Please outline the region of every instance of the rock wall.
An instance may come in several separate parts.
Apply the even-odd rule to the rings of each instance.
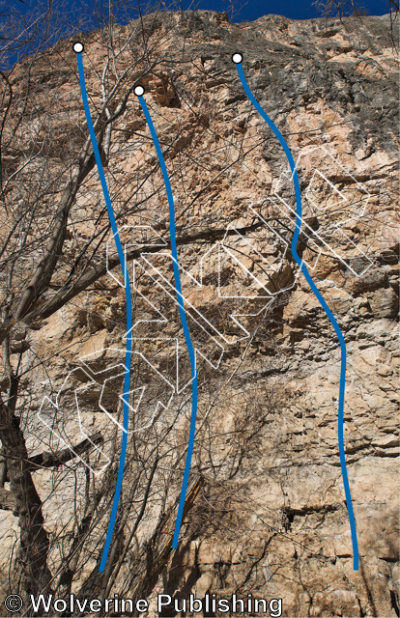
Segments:
[[[123,81],[109,107],[114,112],[131,82],[140,81],[162,147],[173,190],[184,296],[190,305],[190,331],[198,351],[199,398],[198,427],[192,471],[203,479],[202,489],[184,521],[179,548],[170,557],[149,599],[162,592],[184,599],[194,590],[199,599],[208,593],[282,599],[282,616],[399,616],[398,437],[398,294],[399,272],[398,215],[398,54],[388,16],[295,21],[271,14],[251,23],[231,24],[223,14],[206,11],[150,15],[125,46],[130,26],[115,28],[115,47],[123,50],[104,81],[108,91],[126,69],[129,83]],[[123,241],[129,249],[159,244],[161,249],[135,264],[134,320],[136,337],[153,337],[134,344],[155,371],[137,361],[138,387],[145,385],[153,397],[163,397],[163,377],[175,374],[174,349],[160,339],[180,340],[179,380],[190,382],[189,364],[176,306],[168,293],[173,269],[168,247],[168,206],[154,147],[138,100],[132,95],[113,125],[106,174]],[[116,267],[78,297],[28,331],[29,348],[23,361],[28,369],[30,396],[21,401],[20,415],[26,420],[26,437],[33,454],[51,439],[39,418],[44,396],[54,396],[85,356],[93,372],[123,362],[125,316],[123,287]],[[21,145],[42,139],[51,178],[81,149],[86,132],[72,41],[63,41],[32,64],[36,88],[31,100],[32,119],[20,128]],[[295,195],[287,161],[275,136],[247,99],[230,55],[243,53],[243,69],[252,92],[284,136],[296,162],[302,191],[304,224],[297,249],[342,330],[348,351],[344,415],[344,443],[360,552],[360,571],[353,571],[353,552],[338,450],[338,403],[341,351],[336,333],[290,253],[295,221]],[[64,262],[52,283],[64,282],[72,263],[99,228],[106,231],[94,256],[104,261],[116,258],[96,169],[77,194],[71,216]],[[79,384],[85,426],[112,431],[97,403],[100,390],[85,390],[89,374],[74,374],[65,389],[64,438],[74,444],[79,433],[72,398]],[[92,113],[101,107],[101,71],[107,59],[107,32],[84,35],[86,81]],[[159,422],[170,423],[175,405],[181,409],[171,446],[183,454],[189,432],[191,387],[178,394]],[[13,514],[1,512],[4,566],[19,531]],[[62,525],[61,498],[54,495],[44,504],[48,530]],[[43,499],[50,493],[52,474],[45,470],[34,474]],[[12,71],[12,81],[23,90],[29,58]],[[171,477],[174,497],[179,491],[184,462],[181,456]],[[66,512],[74,483],[66,469],[63,493]],[[42,199],[45,223],[58,192]],[[128,556],[116,585],[121,591],[131,566]],[[136,423],[152,423],[150,402]],[[39,244],[23,268],[31,269],[41,252]],[[144,42],[148,53],[137,60],[136,49]],[[82,463],[75,461],[75,480],[82,477]],[[158,509],[144,520],[150,530]],[[25,327],[22,323],[13,334],[15,343]],[[68,177],[63,170],[59,192]]]

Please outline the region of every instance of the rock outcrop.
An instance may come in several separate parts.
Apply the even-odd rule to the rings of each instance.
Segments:
[[[282,599],[282,616],[399,616],[398,319],[399,252],[398,231],[398,44],[388,16],[295,21],[271,14],[251,23],[231,24],[224,14],[203,11],[149,15],[141,22],[114,28],[112,48],[106,30],[82,36],[87,88],[93,119],[101,109],[97,129],[116,113],[103,155],[110,195],[128,258],[133,294],[133,389],[141,389],[143,397],[132,395],[132,442],[120,512],[140,513],[141,493],[131,496],[129,484],[143,464],[143,493],[154,463],[147,451],[163,436],[150,500],[136,532],[128,521],[122,523],[121,544],[133,535],[110,592],[128,596],[144,589],[150,603],[162,592],[178,598],[233,595]],[[126,328],[124,287],[95,166],[78,188],[70,214],[62,256],[48,288],[34,303],[30,319],[21,319],[11,330],[12,361],[24,374],[18,411],[30,454],[76,445],[84,436],[100,430],[105,440],[103,454],[86,459],[100,484],[113,447],[118,455],[121,430],[113,439],[123,372]],[[26,98],[29,111],[16,129],[17,141],[2,161],[9,178],[8,199],[23,208],[29,178],[36,232],[25,231],[33,246],[15,266],[24,282],[40,260],[57,207],[87,136],[74,51],[70,39],[16,66],[8,76],[18,96],[5,135]],[[118,107],[134,83],[140,83],[160,141],[173,190],[182,285],[198,362],[199,405],[191,478],[203,481],[183,522],[178,551],[165,553],[151,587],[137,588],[133,579],[145,561],[140,551],[168,509],[175,509],[182,479],[191,413],[190,367],[174,295],[167,197],[151,136],[137,98],[131,93],[120,114]],[[235,52],[243,53],[243,70],[252,92],[287,141],[297,166],[302,192],[304,220],[297,250],[340,325],[347,347],[344,442],[360,552],[360,571],[353,571],[353,552],[338,450],[338,404],[341,351],[336,332],[291,255],[296,206],[292,179],[283,149],[245,95],[231,56]],[[44,468],[32,473],[44,506],[45,527],[56,541],[48,562],[56,577],[84,511],[86,466],[77,458],[55,471]],[[91,531],[90,554],[80,557],[72,590],[98,597],[89,575],[97,567],[116,480],[111,474],[107,491],[98,501],[101,518]],[[3,588],[8,587],[6,568],[18,536],[18,520],[11,512],[1,511]],[[93,264],[104,270],[76,295],[57,306],[57,296],[71,280],[78,286]],[[11,179],[24,157],[31,156],[23,176]],[[4,215],[4,239],[14,220]],[[105,389],[96,378],[101,372],[109,381]],[[61,406],[51,406],[58,392]]]

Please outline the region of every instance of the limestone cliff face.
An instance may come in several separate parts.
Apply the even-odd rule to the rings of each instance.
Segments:
[[[117,110],[132,83],[141,82],[165,158],[174,196],[182,286],[189,316],[189,329],[198,352],[199,406],[192,474],[203,482],[184,521],[178,551],[166,554],[159,576],[146,592],[150,601],[159,591],[185,598],[194,590],[200,599],[208,592],[226,598],[233,594],[283,599],[283,616],[399,616],[398,439],[398,294],[399,272],[398,215],[398,51],[388,16],[295,22],[272,14],[251,23],[231,24],[224,15],[206,11],[149,15],[144,22],[114,29],[115,64],[108,60],[107,31],[83,36],[87,88],[93,118],[102,108],[103,94],[119,84],[97,126]],[[134,296],[134,387],[148,389],[137,414],[136,448],[142,451],[146,479],[153,463],[143,455],[169,425],[173,430],[163,438],[153,497],[140,524],[137,542],[128,549],[111,591],[132,594],[131,573],[141,568],[132,556],[179,494],[189,429],[191,395],[189,361],[173,295],[167,198],[153,142],[137,98],[132,93],[115,121],[104,156],[106,176],[127,253],[137,250],[135,268],[129,267]],[[77,270],[82,278],[91,264],[110,264],[111,275],[105,274],[45,318],[17,324],[12,332],[15,364],[22,340],[29,342],[21,361],[28,377],[19,409],[31,454],[55,445],[40,418],[60,420],[42,401],[63,389],[63,440],[72,446],[81,439],[76,413],[76,392],[86,431],[112,432],[113,424],[103,411],[119,396],[120,381],[109,387],[107,403],[99,385],[91,389],[93,374],[124,366],[125,299],[119,267],[111,268],[116,255],[95,167],[79,188],[71,211],[63,256],[49,288],[37,302],[38,312]],[[35,87],[29,95],[30,116],[18,128],[19,147],[27,153],[34,143],[38,157],[29,163],[37,185],[50,183],[39,204],[44,239],[70,171],[87,137],[72,41],[64,41],[29,65],[31,58],[15,68],[10,77],[22,98],[29,70]],[[295,224],[296,205],[292,180],[283,148],[246,97],[231,57],[234,52],[243,53],[243,70],[253,94],[284,136],[295,159],[301,185],[304,217],[298,251],[337,320],[347,345],[347,368],[344,415],[344,443],[360,553],[360,571],[353,571],[351,539],[338,451],[338,403],[341,351],[335,331],[292,257],[290,248]],[[70,540],[71,513],[84,495],[84,466],[77,458],[66,467],[54,489],[54,473],[42,470],[32,474],[44,504],[46,529],[63,539],[51,554],[55,570]],[[103,518],[92,533],[91,559],[81,565],[74,591],[97,564],[116,477],[100,503]],[[3,565],[7,564],[18,529],[16,517],[0,511]],[[31,272],[41,255],[40,237],[36,237],[32,254],[19,267]],[[4,164],[16,170],[22,155],[16,150],[8,154]],[[177,371],[175,341],[179,341],[179,394],[171,387]],[[125,474],[128,484],[138,465],[133,455]],[[23,188],[10,184],[12,197],[23,200]],[[101,480],[103,463],[99,458],[93,465]],[[123,544],[131,532],[128,521],[121,535]],[[140,497],[128,507],[140,510]],[[166,406],[161,414],[154,401]]]

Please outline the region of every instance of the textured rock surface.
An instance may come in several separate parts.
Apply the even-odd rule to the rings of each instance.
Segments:
[[[118,71],[131,66],[129,80],[140,79],[165,156],[175,199],[178,238],[207,229],[222,230],[215,243],[199,241],[178,247],[182,266],[198,279],[203,258],[202,287],[182,276],[184,296],[213,326],[201,330],[191,321],[194,340],[205,349],[215,368],[199,356],[199,431],[192,470],[206,479],[203,488],[183,525],[180,550],[170,559],[153,592],[215,594],[283,598],[283,616],[399,616],[398,435],[398,285],[399,281],[397,112],[398,106],[398,56],[393,46],[388,17],[295,22],[272,14],[252,23],[230,24],[224,15],[201,11],[153,16],[146,21],[150,63],[158,53],[161,63],[147,75],[145,60],[135,66],[135,45],[118,56]],[[83,355],[91,354],[91,364],[103,368],[124,358],[124,289],[107,276],[31,331],[25,363],[39,365],[29,373],[35,390],[21,415],[30,413],[28,444],[34,453],[47,438],[37,415],[43,396],[54,394]],[[123,211],[119,225],[150,226],[168,240],[168,206],[150,134],[136,97],[130,98],[126,111],[115,121],[106,173],[115,212]],[[37,86],[32,107],[36,109],[30,129],[38,140],[51,130],[48,170],[53,175],[81,146],[86,133],[72,42],[63,42],[32,66]],[[334,330],[292,258],[290,244],[294,226],[294,193],[282,147],[246,98],[230,55],[238,50],[244,54],[243,69],[253,93],[287,140],[299,170],[307,235],[300,238],[299,251],[345,335],[348,359],[344,421],[344,440],[360,550],[361,571],[353,572],[351,540],[339,459],[337,409],[341,352]],[[84,243],[106,219],[96,169],[75,199],[64,267],[56,273],[61,282]],[[165,326],[138,324],[135,336],[182,337],[176,306],[142,273],[137,288],[154,304],[153,308],[135,294],[135,319],[152,319],[160,307],[169,320]],[[100,105],[100,74],[107,54],[102,32],[86,36],[84,61],[91,108]],[[12,514],[0,512],[3,565],[7,563],[18,528]],[[168,375],[171,353],[153,340],[140,348],[161,372]],[[85,422],[107,430],[95,396],[84,401]],[[264,224],[243,237],[222,235],[227,226],[245,228],[257,221],[258,212]],[[187,444],[190,388],[175,444]],[[47,526],[62,525],[54,496],[45,506]],[[49,472],[34,475],[44,500],[52,478]],[[245,340],[228,314],[247,314],[240,321],[252,336]],[[172,261],[161,256],[152,262],[170,279]],[[15,84],[23,83],[29,63],[25,61],[11,74]],[[65,432],[74,439],[72,400]],[[184,350],[180,367],[182,380],[189,378]],[[178,492],[184,463],[180,460],[174,482]],[[100,244],[101,260],[106,258],[105,240],[113,240],[110,234]],[[21,128],[21,140],[30,143],[27,125]],[[124,214],[129,196],[142,183],[139,190]],[[23,267],[32,268],[39,249]],[[141,241],[127,230],[127,242]],[[122,42],[126,30],[118,28]]]

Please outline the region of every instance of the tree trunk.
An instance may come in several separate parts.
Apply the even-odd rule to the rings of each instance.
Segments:
[[[2,443],[2,452],[6,460],[11,492],[16,501],[17,510],[13,513],[19,517],[20,537],[20,546],[18,562],[22,577],[22,588],[26,594],[32,594],[36,596],[39,592],[49,591],[51,575],[47,565],[47,556],[49,548],[48,536],[44,526],[41,500],[36,490],[29,468],[28,457],[24,435],[19,426],[19,420],[12,411],[12,398],[6,405],[0,395],[0,439]],[[12,390],[16,392],[17,383]]]

